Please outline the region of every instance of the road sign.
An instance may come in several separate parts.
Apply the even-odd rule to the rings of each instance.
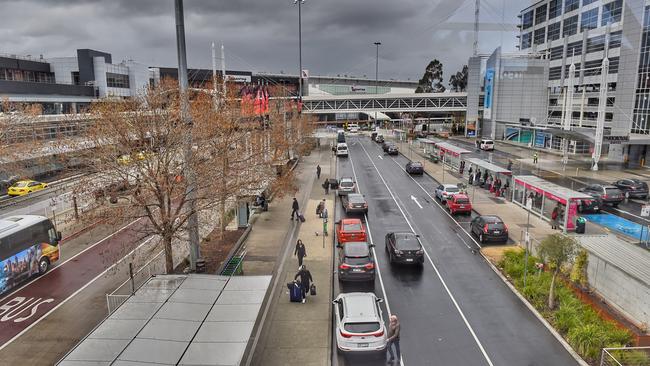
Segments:
[[[650,205],[642,205],[640,216],[645,217],[646,217],[650,216]]]

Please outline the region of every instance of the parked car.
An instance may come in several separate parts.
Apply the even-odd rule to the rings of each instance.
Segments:
[[[584,199],[578,200],[578,204],[577,208],[579,213],[599,213],[603,206],[603,203],[601,199],[599,194],[594,193],[590,192],[583,192],[593,197],[590,199]]]
[[[367,202],[365,198],[362,194],[356,193],[349,193],[351,194],[341,196],[341,202],[346,214],[355,213],[367,214],[368,210],[368,206]]]
[[[387,152],[389,146],[395,144],[392,142],[388,141],[384,141],[381,146],[382,146],[382,150],[385,152]]]
[[[398,147],[396,145],[392,144],[393,145],[389,145],[386,151],[388,155],[398,155]]]
[[[480,243],[484,243],[488,241],[507,243],[508,239],[508,228],[501,218],[495,215],[481,215],[472,220],[470,228],[471,232],[478,237]]]
[[[410,174],[415,174],[422,175],[424,172],[424,166],[422,162],[416,161],[415,162],[411,161],[406,164],[405,171]]]
[[[446,199],[446,203],[447,207],[450,213],[453,215],[457,213],[462,213],[470,215],[472,210],[472,205],[468,196],[464,194],[456,194]]]
[[[7,193],[10,196],[21,196],[37,191],[47,188],[49,184],[30,180],[21,180],[16,182],[8,188]]]
[[[381,135],[377,135],[376,139],[375,137],[375,142],[380,143],[384,143],[385,141],[384,136],[380,134]]]
[[[592,184],[578,190],[581,192],[588,193],[593,196],[591,193],[597,194],[604,204],[608,204],[617,207],[624,199],[624,195],[622,191],[616,187],[612,185]]]
[[[613,185],[620,189],[627,197],[634,198],[640,198],[644,199],[648,197],[649,192],[647,183],[637,179],[622,179],[613,183]]]
[[[385,248],[388,254],[391,263],[398,263],[417,264],[422,265],[424,262],[424,251],[418,235],[411,232],[389,232],[385,238]]]
[[[347,218],[341,220],[337,222],[337,238],[339,243],[354,242],[363,241],[367,241],[367,236],[365,228],[363,224],[360,219],[356,218]]]
[[[385,351],[387,343],[387,336],[381,309],[379,305],[383,300],[376,297],[374,293],[351,292],[351,293],[340,293],[333,302],[336,322],[336,329],[335,329],[337,348],[339,352],[343,353],[370,354],[375,353],[381,357],[385,357]]]
[[[361,128],[357,125],[359,124],[349,124],[348,127],[348,131],[351,133],[358,133],[360,129]]]
[[[337,143],[346,143],[345,133],[344,130],[340,129],[337,132]]]
[[[442,184],[437,187],[435,191],[435,196],[442,204],[446,204],[446,200],[450,197],[460,192],[460,190],[457,185],[451,184]]]
[[[347,157],[348,155],[348,147],[346,143],[338,143],[336,147],[336,156],[339,157]]]
[[[339,180],[338,184],[338,188],[337,193],[339,196],[346,195],[352,193],[356,193],[356,184],[354,180],[350,177],[343,177]]]
[[[487,139],[483,139],[479,141],[479,146],[481,150],[488,151],[493,151],[495,145],[493,140]]]
[[[372,132],[371,135],[371,139],[372,141],[376,141],[376,136],[377,138],[378,134],[377,132]]]
[[[364,242],[348,242],[343,245],[338,244],[338,277],[339,281],[367,281],[374,282],[375,278],[375,262],[371,248],[375,245]]]

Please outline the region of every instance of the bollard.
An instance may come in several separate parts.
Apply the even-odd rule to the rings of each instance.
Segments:
[[[133,266],[132,262],[129,262],[129,275],[131,286],[132,291],[131,292],[132,295],[135,295],[135,287],[133,271]]]

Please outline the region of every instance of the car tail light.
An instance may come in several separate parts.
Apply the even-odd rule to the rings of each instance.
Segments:
[[[367,263],[364,267],[367,269],[374,269],[375,265],[374,267],[374,263]]]
[[[353,204],[352,203],[348,203],[348,208],[353,208]]]
[[[366,204],[365,202],[363,205],[364,208],[367,208],[368,206],[367,202]]]
[[[372,335],[376,337],[380,337],[384,335],[384,331],[382,330],[377,332],[376,332],[372,334]]]
[[[348,264],[344,263],[343,263],[338,267],[341,269],[348,269],[351,267]]]
[[[421,249],[416,252],[417,255],[421,255],[424,254],[424,251]]]
[[[506,224],[504,222],[504,230],[507,234],[508,231],[508,228]]]
[[[342,337],[347,338],[351,338],[352,336],[352,334],[345,332],[341,330],[340,333]]]
[[[609,195],[606,194],[602,195],[602,198],[606,198],[605,199],[609,197],[607,196]]]
[[[484,233],[488,233],[488,224],[485,224],[483,230]]]
[[[400,255],[404,253],[400,250],[396,250],[395,253],[398,255]]]

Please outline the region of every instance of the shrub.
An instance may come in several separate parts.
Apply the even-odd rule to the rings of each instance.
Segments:
[[[595,324],[584,324],[570,329],[567,335],[567,339],[573,348],[581,355],[589,360],[594,360],[598,358],[601,350],[605,345],[605,337],[602,328]]]

